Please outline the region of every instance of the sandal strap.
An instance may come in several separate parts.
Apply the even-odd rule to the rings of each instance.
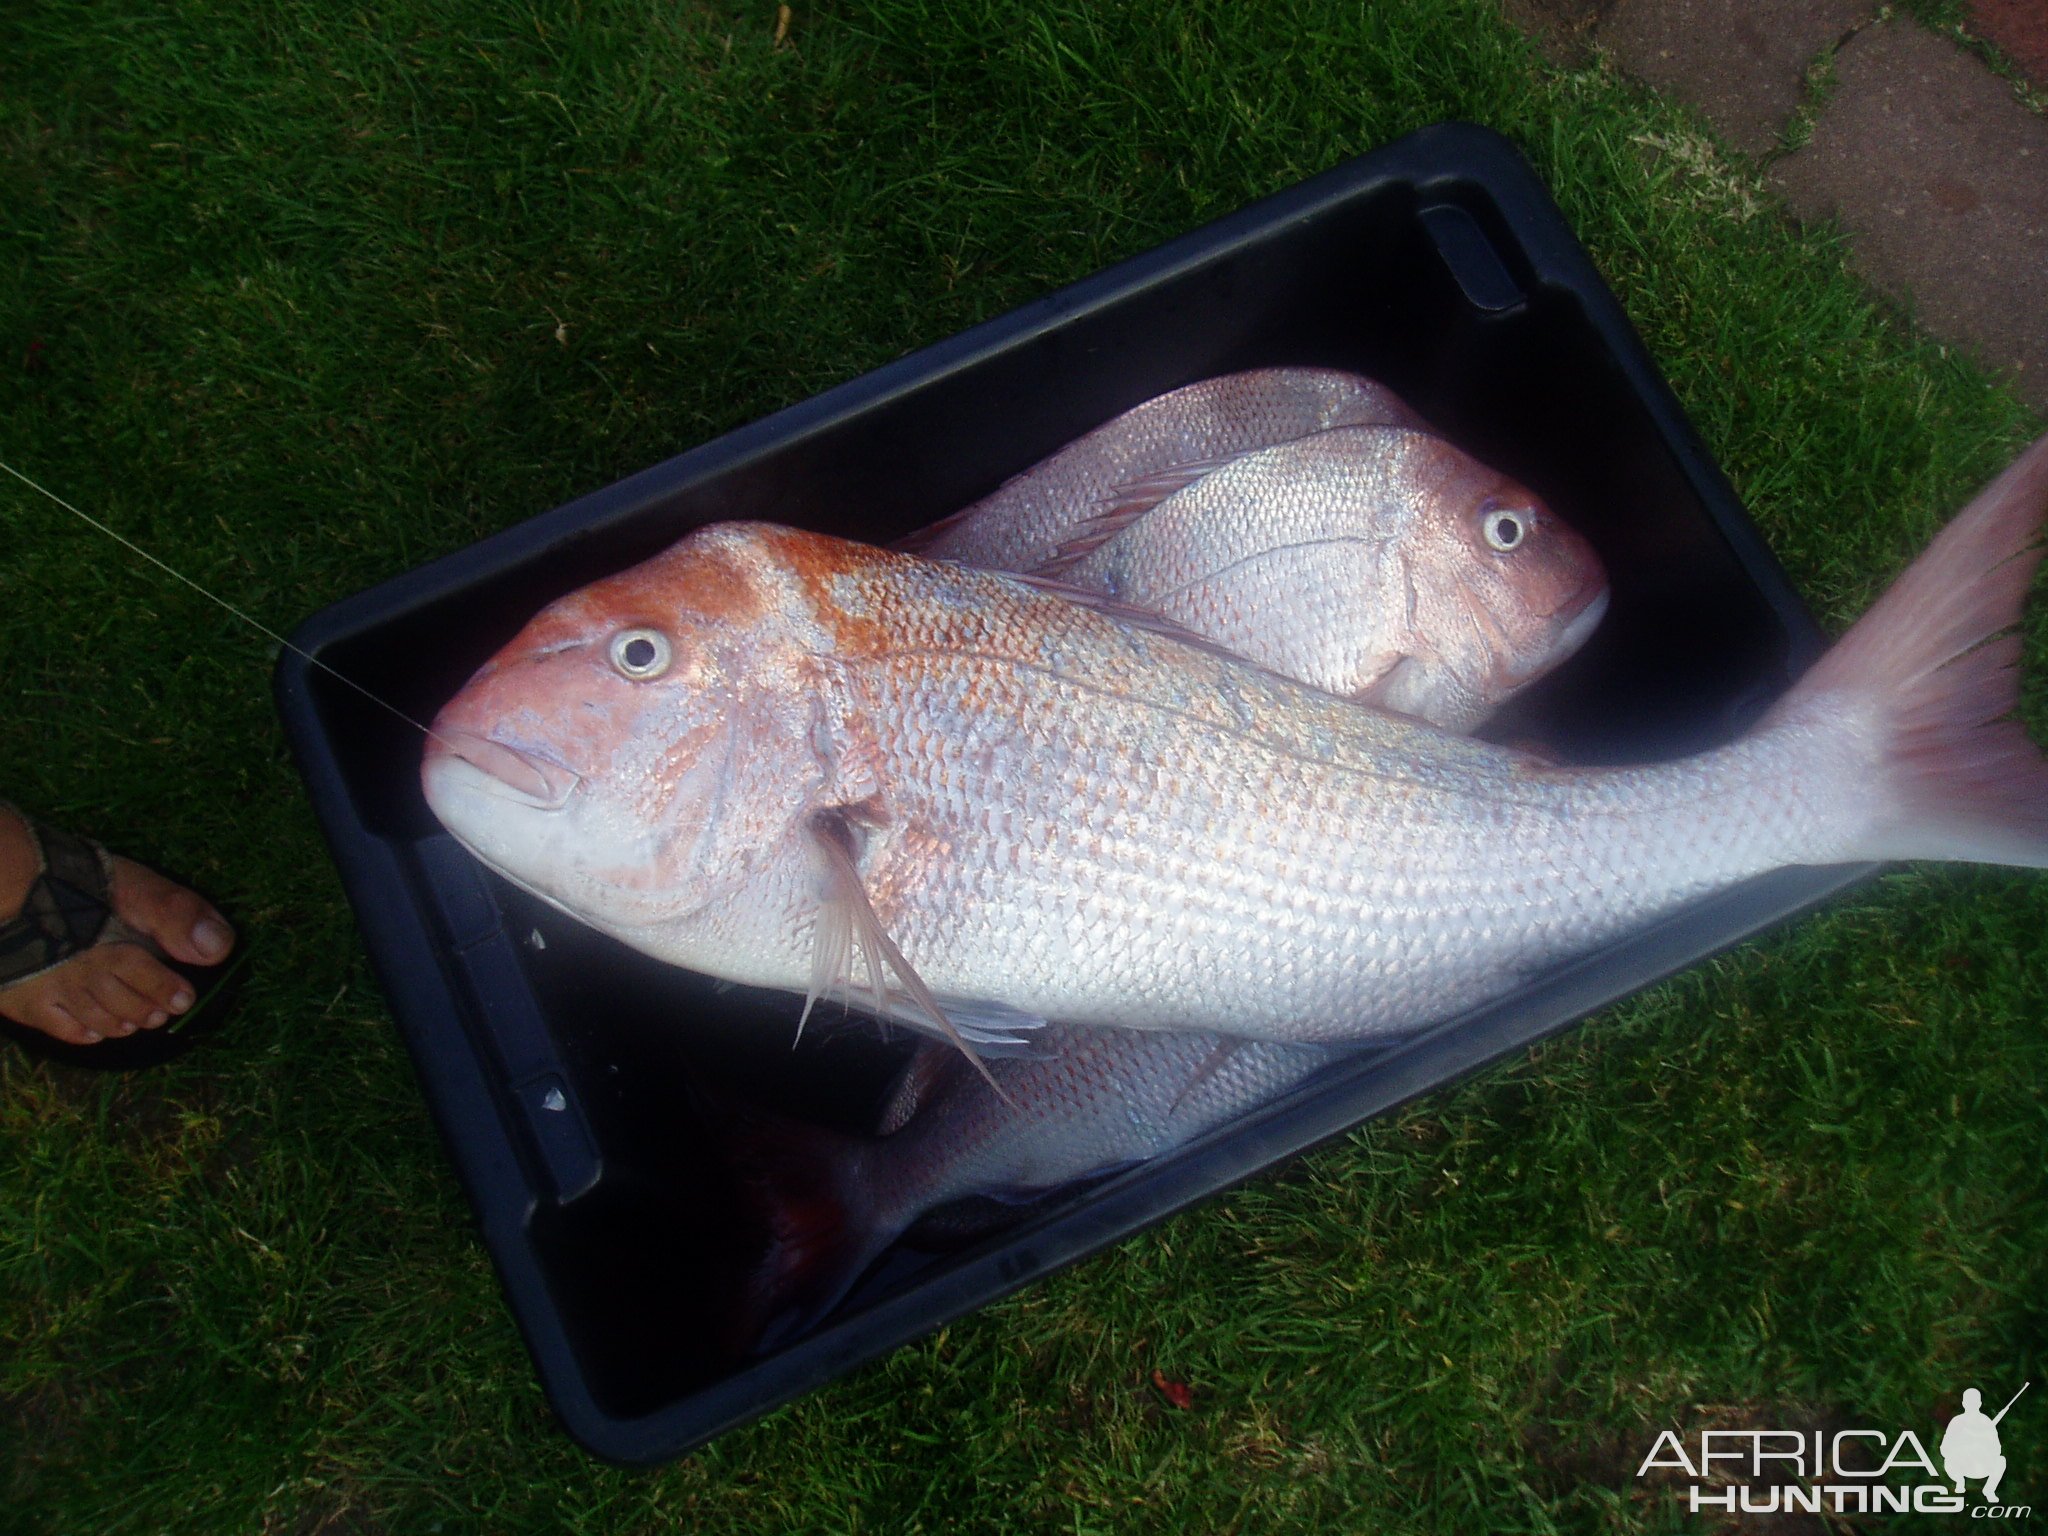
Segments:
[[[43,973],[103,939],[116,924],[110,903],[110,862],[104,849],[93,841],[40,822],[16,809],[39,853],[40,870],[17,917],[0,925],[0,986],[8,986]]]

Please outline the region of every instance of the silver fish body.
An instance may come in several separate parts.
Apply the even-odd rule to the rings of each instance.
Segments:
[[[2024,553],[2048,496],[2048,446],[2037,445],[1963,516],[1753,733],[1723,749],[1673,764],[1625,770],[1568,770],[1339,700],[1002,578],[760,525],[718,527],[546,611],[442,713],[424,771],[429,803],[485,861],[640,949],[730,979],[815,993],[855,991],[850,950],[817,967],[827,908],[858,901],[899,952],[882,1011],[930,1025],[923,996],[967,1013],[1315,1043],[1379,1038],[1458,1014],[1695,897],[1781,865],[1920,856],[2048,863],[2048,768],[2010,719],[2016,641],[1982,641],[2014,622],[2037,551]],[[673,660],[648,676],[621,672],[647,631]]]
[[[1672,768],[1582,776],[1338,701],[1074,610],[1074,634],[1056,599],[1030,595],[1028,623],[1057,637],[1000,665],[960,630],[906,646],[905,662],[847,668],[839,714],[891,724],[866,743],[881,804],[855,831],[861,883],[880,921],[943,1004],[960,1011],[992,1001],[1030,1017],[1138,1029],[1192,1030],[1296,1042],[1368,1039],[1408,1030],[1491,1000],[1558,959],[1589,949],[1688,899],[1786,861],[1830,862],[1846,857],[1854,805],[1744,793],[1757,780],[1806,773],[1796,754],[1774,743]],[[807,987],[819,884],[813,856],[799,835],[750,880],[682,921],[620,935],[679,963],[793,990]],[[962,600],[966,614],[1017,599],[965,572],[940,577],[934,601]]]

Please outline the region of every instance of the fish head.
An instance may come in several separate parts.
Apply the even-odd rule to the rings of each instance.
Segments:
[[[700,531],[655,558],[568,595],[546,607],[478,671],[435,717],[421,770],[426,800],[441,822],[488,866],[568,913],[621,936],[670,925],[737,891],[789,843],[812,810],[853,799],[828,679],[821,679],[805,604],[792,601],[787,564],[767,548],[771,529],[722,524]]]
[[[1466,728],[1572,655],[1593,632],[1609,604],[1606,572],[1592,545],[1531,490],[1436,439],[1418,439],[1407,470],[1417,481],[1411,538],[1399,549],[1410,631],[1406,657],[1369,690],[1367,700],[1395,710]]]

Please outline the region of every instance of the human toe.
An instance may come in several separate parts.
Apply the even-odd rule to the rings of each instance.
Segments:
[[[212,965],[224,959],[234,944],[233,931],[218,911],[194,892],[128,859],[115,859],[111,895],[115,912],[129,925],[147,934],[175,958],[197,965]]]
[[[90,1029],[71,1014],[62,1004],[50,999],[36,1001],[19,1020],[65,1044],[88,1045],[98,1043],[102,1037],[100,1032]]]
[[[114,1033],[130,1035],[161,1011],[153,1000],[130,985],[110,968],[91,978],[89,983],[90,995],[114,1020]]]
[[[137,945],[123,943],[105,946],[106,964],[119,979],[147,1002],[149,1011],[169,1015],[184,1012],[193,1002],[192,988],[184,978]]]
[[[87,1043],[94,1043],[102,1038],[121,1034],[119,1019],[96,999],[90,990],[80,988],[67,990],[49,1005],[70,1019],[83,1033]]]

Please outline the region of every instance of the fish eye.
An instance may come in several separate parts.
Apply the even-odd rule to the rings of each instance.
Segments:
[[[668,638],[656,629],[637,628],[622,631],[612,638],[608,652],[612,664],[623,676],[636,681],[650,680],[667,671],[672,659],[672,649]]]
[[[1492,508],[1482,515],[1482,533],[1488,545],[1496,551],[1507,552],[1514,550],[1523,542],[1527,531],[1527,522],[1524,514],[1508,508]]]

